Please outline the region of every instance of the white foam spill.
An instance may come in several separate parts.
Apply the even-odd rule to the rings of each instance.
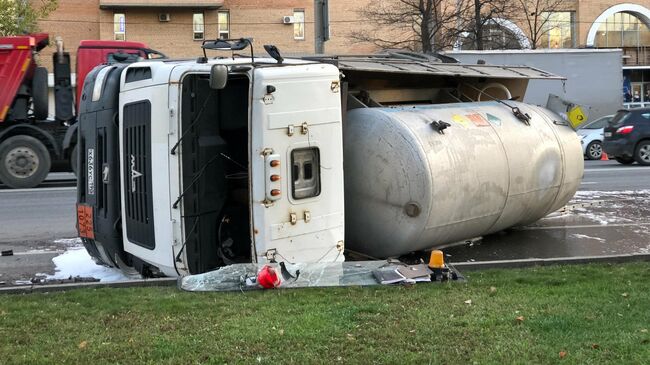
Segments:
[[[54,275],[48,275],[48,279],[66,279],[72,276],[91,277],[98,279],[102,282],[109,282],[129,280],[130,278],[122,273],[119,269],[105,267],[96,264],[88,254],[84,247],[77,246],[69,249],[62,254],[53,258],[52,260],[56,266]]]

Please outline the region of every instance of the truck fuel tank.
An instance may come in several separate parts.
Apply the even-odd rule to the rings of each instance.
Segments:
[[[531,223],[560,208],[568,202],[578,189],[583,175],[583,158],[579,138],[560,116],[543,108],[511,101],[509,105],[517,107],[530,116],[529,125],[518,119],[510,108],[497,102],[466,103],[406,106],[383,108],[361,108],[348,111],[344,129],[344,146],[346,245],[349,249],[379,258],[397,256],[499,231],[513,226]],[[439,126],[449,124],[447,128],[440,130]]]

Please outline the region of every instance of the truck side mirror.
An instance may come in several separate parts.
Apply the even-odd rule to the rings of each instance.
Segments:
[[[217,90],[225,88],[227,82],[228,74],[228,70],[227,66],[223,65],[214,65],[211,67],[209,83],[211,89],[215,89]]]

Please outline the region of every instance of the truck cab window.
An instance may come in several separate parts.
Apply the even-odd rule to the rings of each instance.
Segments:
[[[296,149],[291,152],[292,174],[292,195],[294,199],[304,199],[319,196],[321,191],[320,174],[320,167],[319,148],[315,147]]]

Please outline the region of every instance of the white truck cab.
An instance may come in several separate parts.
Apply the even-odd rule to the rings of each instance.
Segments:
[[[327,64],[304,61],[279,64],[274,59],[256,59],[254,64],[244,59],[219,59],[206,62],[143,62],[129,66],[121,73],[119,105],[121,180],[124,187],[121,194],[122,224],[124,251],[156,267],[166,275],[196,273],[234,262],[262,262],[281,258],[293,262],[329,262],[343,259],[344,239],[344,219],[341,102],[338,68]],[[210,71],[215,64],[225,65],[229,71],[226,86],[221,90],[210,89]]]

